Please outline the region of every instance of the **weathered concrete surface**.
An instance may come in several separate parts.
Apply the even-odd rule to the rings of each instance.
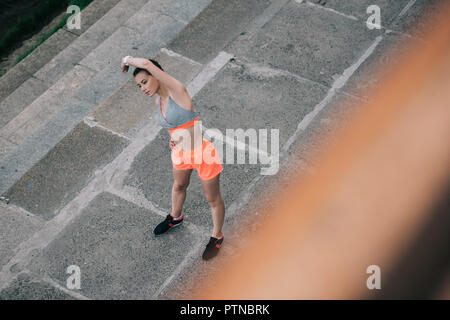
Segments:
[[[27,90],[29,86],[22,86],[22,84],[32,77],[33,74],[42,67],[77,37],[75,34],[60,29],[39,46],[30,54],[13,67],[4,75],[0,79],[0,102],[8,96],[12,94],[17,90],[21,93],[15,95],[17,96],[21,95],[25,96],[29,94]],[[30,95],[29,100],[34,95]]]
[[[121,1],[115,6],[96,23],[57,55],[48,63],[36,72],[35,76],[40,79],[52,84],[56,82],[59,78],[69,71],[92,51],[101,44],[109,37],[139,9],[149,0],[132,0],[130,1]],[[95,67],[91,69],[97,70]]]
[[[236,62],[227,64],[216,77],[201,90],[195,98],[194,105],[205,128],[217,128],[225,135],[227,129],[253,129],[257,131],[261,129],[267,129],[270,137],[270,129],[278,129],[280,145],[296,130],[297,125],[301,120],[325,95],[328,90],[325,86],[298,78],[269,68],[261,64],[247,63],[237,57]]]
[[[36,231],[44,225],[42,220],[18,207],[4,204],[6,203],[0,201],[0,267],[7,263],[9,259],[13,256],[17,247],[22,242],[28,239]]]
[[[57,210],[72,199],[74,195],[85,185],[87,180],[91,177],[96,169],[101,167],[114,158],[127,143],[124,139],[97,128],[91,128],[82,123],[70,133],[38,163],[19,180],[5,195],[14,203],[47,220],[51,219],[57,214]]]
[[[121,0],[103,16],[91,26],[65,50],[70,50],[73,48],[81,52],[86,56],[94,50],[112,35],[119,28],[139,10],[143,5],[150,0]]]
[[[314,174],[314,165],[321,150],[325,150],[331,143],[336,142],[335,137],[336,130],[344,129],[352,125],[352,120],[355,115],[366,107],[366,102],[357,98],[344,94],[337,94],[332,102],[315,117],[311,122],[305,131],[298,131],[296,140],[281,153],[280,158],[281,165],[278,175],[266,176],[256,184],[252,194],[247,203],[242,205],[241,212],[251,212],[258,216],[258,219],[266,219],[257,215],[263,210],[273,208],[276,200],[272,196],[280,190],[287,187],[291,181],[291,177],[298,174]],[[238,215],[226,219],[226,223],[230,229],[236,230],[236,234],[232,235],[232,238],[243,236],[247,233],[245,220],[239,221],[247,215]],[[258,195],[264,194],[268,195],[263,198]],[[257,225],[251,228],[256,229]]]
[[[54,84],[69,71],[84,57],[84,53],[74,47],[73,42],[66,49],[62,51],[51,60],[34,74],[35,77],[49,84]]]
[[[368,99],[369,95],[373,93],[375,88],[380,85],[383,78],[389,70],[385,66],[398,62],[402,59],[403,52],[411,40],[408,36],[391,33],[385,35],[383,39],[377,47],[374,52],[358,69],[343,88],[344,91],[363,98]]]
[[[168,0],[170,1],[165,0],[161,1],[153,1],[147,5],[151,7],[152,10],[156,11],[174,18],[186,24],[193,20],[204,8],[208,7],[208,5],[214,1],[210,0],[201,0],[193,1],[185,2],[187,1]],[[141,16],[142,18],[145,16]]]
[[[380,8],[381,18],[381,25],[384,27],[393,21],[401,12],[404,7],[408,4],[409,0],[344,0],[346,1],[338,0],[310,0],[311,3],[323,6],[325,8],[333,9],[341,13],[358,18],[364,23],[366,22],[370,15],[367,12],[367,8],[372,5],[376,5]]]
[[[0,300],[75,300],[75,298],[56,288],[52,285],[44,281],[35,278],[27,273],[21,273],[16,280],[11,283],[10,286],[0,291]]]
[[[266,24],[254,35],[249,38],[245,35],[238,38],[233,43],[226,47],[225,51],[235,54],[237,59],[244,58],[263,65],[282,69],[328,86],[347,68],[365,51],[380,32],[376,30],[369,30],[365,25],[337,14],[319,8],[297,3],[291,1],[286,5]]]
[[[148,55],[149,52],[147,44],[149,40],[163,44],[167,41],[172,39],[190,21],[206,6],[210,3],[211,0],[199,0],[189,3],[182,1],[158,1],[150,1],[141,8],[135,10],[135,14],[128,19],[120,28],[87,56],[80,63],[94,69],[99,71],[112,64],[116,64],[120,62],[120,57],[127,55],[137,56]]]
[[[2,177],[0,180],[0,194],[4,193],[26,173],[31,167],[42,159],[47,153],[51,149],[62,139],[83,119],[84,115],[89,113],[93,108],[92,104],[85,103],[77,99],[70,99],[57,114],[50,119],[44,127],[34,132],[34,134],[3,157],[0,161],[0,170]]]
[[[33,74],[36,72],[47,63],[55,56],[65,48],[78,37],[77,35],[64,29],[60,29],[49,38],[45,42],[39,46],[29,55],[18,64],[29,73]]]
[[[211,60],[223,49],[225,45],[231,41],[248,27],[250,21],[263,12],[264,9],[269,6],[270,1],[266,0],[253,0],[247,1],[231,0],[219,0],[213,2],[204,10],[182,31],[177,36],[169,45],[168,48],[200,63],[205,63]]]
[[[89,298],[102,299],[149,299],[178,265],[182,262],[190,248],[196,245],[199,240],[198,235],[193,235],[186,226],[181,226],[163,237],[155,237],[152,233],[153,228],[164,218],[149,211],[136,206],[108,193],[103,193],[93,200],[78,219],[68,226],[60,236],[35,259],[30,264],[31,270],[47,275],[64,285],[68,276],[66,270],[69,265],[78,265],[81,270],[81,293]]]
[[[20,144],[24,140],[36,130],[44,125],[62,106],[95,72],[83,66],[76,65],[71,72],[65,75],[51,87],[26,107],[22,112],[0,129],[0,136],[4,137],[16,144]]]
[[[21,66],[16,66],[10,70],[0,78],[0,103],[18,87],[24,82],[29,79],[31,75],[25,70]]]
[[[389,26],[392,29],[412,35],[415,37],[425,40],[424,35],[427,29],[433,25],[434,20],[436,16],[439,12],[440,5],[444,5],[445,1],[433,0],[417,0],[412,7],[397,19],[392,22]]]
[[[75,34],[80,35],[85,32],[93,25],[98,21],[115,6],[121,1],[119,0],[96,0],[91,2],[88,6],[81,11],[81,26],[80,24],[81,29],[68,29],[66,25],[63,28]]]
[[[99,72],[107,66],[114,65],[118,65],[118,70],[120,70],[120,60],[128,51],[130,55],[136,55],[134,50],[144,45],[145,41],[139,33],[132,29],[125,27],[120,27],[112,35],[101,43],[101,45],[94,50],[80,61],[80,64],[88,67]],[[133,48],[133,51],[129,52],[129,48]],[[122,45],[117,45],[119,43]]]
[[[5,139],[0,137],[0,159],[9,152],[15,147],[15,144]]]
[[[59,30],[37,48],[29,55],[21,61],[10,70],[4,76],[0,78],[0,102],[20,86],[24,82],[28,79],[37,71],[46,64],[56,55],[66,47],[80,35],[88,29],[100,19],[107,12],[119,2],[119,0],[96,0],[82,11],[81,29],[76,29],[68,30],[66,26]]]
[[[27,80],[25,80],[21,86],[22,90],[19,89],[15,91],[3,100],[0,104],[0,128],[4,127],[4,126],[21,112],[33,101],[48,89],[49,87],[47,84],[40,80],[35,78],[30,78]]]
[[[331,143],[335,141],[335,136],[334,132],[341,127],[346,128],[352,125],[353,116],[357,115],[358,111],[363,110],[367,104],[364,100],[338,92],[331,103],[318,114],[310,124],[306,130],[298,132],[298,137],[287,149],[284,155],[288,161],[298,159],[311,170],[314,170],[315,157],[318,151],[327,149],[327,143]]]
[[[25,172],[37,161],[80,121],[109,97],[129,79],[129,75],[122,74],[116,64],[106,66],[104,70],[92,78],[78,91],[76,95],[71,97],[47,123],[44,127],[38,129],[11,154],[7,154],[0,162],[6,168],[13,168],[3,171],[6,175],[4,180],[0,182],[0,194],[8,188]],[[174,18],[164,15],[160,15],[158,22],[153,24],[147,33],[141,34],[142,38],[146,39],[145,44],[136,51],[142,54],[151,55],[156,54],[161,47],[172,39],[182,28],[184,24],[178,22],[174,23]],[[78,42],[86,33],[81,36],[38,72],[44,77],[48,77],[47,81],[54,81],[67,71],[70,66],[64,65],[64,61],[74,64],[79,60],[76,55],[83,53],[87,54],[82,47],[77,49]],[[135,13],[140,7],[140,1],[133,1]],[[118,13],[123,12],[129,15],[131,6],[124,11],[120,7]],[[112,9],[114,10],[119,7],[119,5]],[[120,48],[120,43],[115,46]]]
[[[125,55],[143,56],[156,55],[160,48],[173,38],[185,25],[180,22],[176,21],[172,18],[167,16],[161,15],[149,28],[148,32],[140,35],[134,30],[124,27],[117,31],[114,36],[107,40],[80,63],[96,70],[103,68],[99,74],[93,78],[83,87],[78,92],[79,96],[86,102],[96,105],[103,103],[108,98],[129,79],[129,75],[120,72],[120,59]],[[118,45],[112,41],[113,38],[120,42],[124,38],[125,43]],[[128,34],[131,38],[126,38]]]
[[[231,243],[231,239],[230,234],[224,234],[224,239],[223,246],[218,254],[215,258],[208,261],[205,261],[198,257],[192,259],[189,263],[184,266],[182,272],[177,276],[176,281],[171,282],[159,292],[155,299],[162,300],[173,300],[186,299],[197,293],[200,293],[202,289],[200,285],[202,280],[208,279],[208,275],[219,272],[229,261],[237,255],[236,249]],[[207,242],[204,241],[197,254],[200,255]],[[243,242],[240,238],[238,242]],[[257,225],[252,223],[249,225]]]
[[[142,121],[144,121],[155,109],[154,99],[143,94],[138,89],[134,80],[135,79],[129,79],[124,86],[119,89],[109,98],[97,108],[90,113],[89,117],[98,121],[99,124],[118,133],[127,135],[126,132]]]

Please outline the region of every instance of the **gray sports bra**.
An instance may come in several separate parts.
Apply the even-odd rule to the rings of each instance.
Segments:
[[[172,129],[177,127],[185,123],[189,122],[193,120],[198,116],[196,112],[184,109],[174,102],[169,95],[168,101],[168,105],[165,112],[166,118],[162,115],[161,106],[161,97],[159,103],[159,122],[162,127],[168,129]]]

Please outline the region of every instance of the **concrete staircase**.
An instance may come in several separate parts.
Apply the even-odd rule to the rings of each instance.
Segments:
[[[48,88],[53,83],[47,83],[44,79],[40,79],[36,77],[32,80],[34,74],[74,41],[100,19],[113,7],[120,1],[118,0],[109,1],[105,0],[99,0],[93,2],[83,10],[81,29],[76,29],[68,30],[66,26],[59,30],[14,67],[2,77],[0,79],[0,101],[2,104],[1,112],[2,111],[1,125],[5,124],[26,107],[26,102],[33,101],[37,96]],[[28,88],[27,95],[28,100],[17,100],[25,92],[18,90],[15,96],[11,96],[13,92],[26,82],[28,81],[26,88]],[[10,95],[9,105],[8,100],[2,103]],[[108,32],[103,37],[109,37]],[[15,105],[14,109],[11,105]]]
[[[237,248],[245,245],[245,236],[261,222],[256,204],[268,206],[261,197],[288,183],[293,171],[312,171],[308,157],[317,146],[313,138],[331,130],[339,118],[346,120],[351,104],[364,107],[364,91],[355,91],[352,82],[368,89],[374,79],[366,79],[360,70],[370,73],[388,46],[401,42],[405,37],[402,33],[413,16],[404,9],[413,7],[410,0],[398,0],[394,6],[379,2],[392,21],[399,15],[406,22],[396,22],[397,33],[367,30],[364,23],[365,6],[356,0],[349,6],[330,0],[327,8],[313,2],[282,0],[126,0],[118,1],[96,0],[84,11],[90,27],[79,31],[62,30],[49,40],[56,55],[40,59],[38,50],[0,79],[0,195],[10,199],[9,205],[0,200],[0,299],[147,299],[184,298],[192,275],[200,277],[227,261]],[[206,265],[199,257],[211,231],[211,213],[198,177],[193,172],[185,205],[186,220],[183,226],[161,238],[152,237],[152,229],[171,209],[172,172],[167,133],[158,126],[154,102],[138,91],[131,75],[120,73],[120,58],[126,54],[157,59],[166,71],[186,85],[205,128],[275,128],[280,128],[280,174],[265,177],[261,175],[262,164],[226,164],[220,183],[227,213],[224,232],[227,242],[218,258]],[[67,288],[66,283],[68,265],[79,265],[82,275],[81,290]],[[426,6],[426,0],[418,0],[419,5],[410,10],[415,14]],[[233,147],[248,153],[247,145]],[[349,17],[355,10],[361,14]]]
[[[33,53],[1,78],[2,96],[6,97],[0,102],[0,111],[2,115],[0,122],[0,159],[7,169],[14,159],[20,159],[21,167],[11,179],[2,179],[0,192],[4,192],[11,182],[29,169],[31,165],[41,158],[53,145],[63,137],[85,116],[88,110],[92,110],[99,105],[118,88],[129,79],[129,74],[121,77],[111,76],[119,71],[120,57],[126,54],[152,57],[211,1],[205,0],[192,2],[186,7],[175,1],[124,0],[118,2],[102,17],[86,30],[77,35],[63,28],[47,41],[51,43],[70,42],[63,50],[61,43],[58,53],[46,63],[39,65],[40,57],[39,52]],[[77,117],[61,131],[55,133],[49,120],[57,117],[58,112],[71,107]],[[54,138],[44,142],[47,147],[31,150],[26,146],[33,146],[40,132],[47,129],[53,130]],[[95,1],[82,12],[82,26],[86,15],[86,23],[90,22],[89,13],[104,10],[104,4],[111,6],[111,1]],[[20,81],[11,81],[11,78],[18,79],[17,75],[24,71]],[[85,109],[77,108],[77,104],[83,105]]]

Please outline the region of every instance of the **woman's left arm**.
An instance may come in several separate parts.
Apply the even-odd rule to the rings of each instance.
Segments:
[[[138,68],[147,69],[156,79],[164,84],[173,92],[180,92],[187,91],[183,84],[179,81],[154,65],[150,60],[143,58],[136,58],[128,56],[126,60],[126,65],[122,59],[122,71],[126,73],[129,69],[125,67],[128,65],[134,66]]]

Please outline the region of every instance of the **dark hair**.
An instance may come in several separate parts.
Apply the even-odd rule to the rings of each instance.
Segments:
[[[139,68],[135,68],[134,73],[133,71],[133,76],[136,77],[136,76],[139,72],[143,71],[147,74],[153,76],[147,69]],[[150,61],[156,66],[163,71],[164,71],[160,64],[155,60],[151,59],[147,59]]]

